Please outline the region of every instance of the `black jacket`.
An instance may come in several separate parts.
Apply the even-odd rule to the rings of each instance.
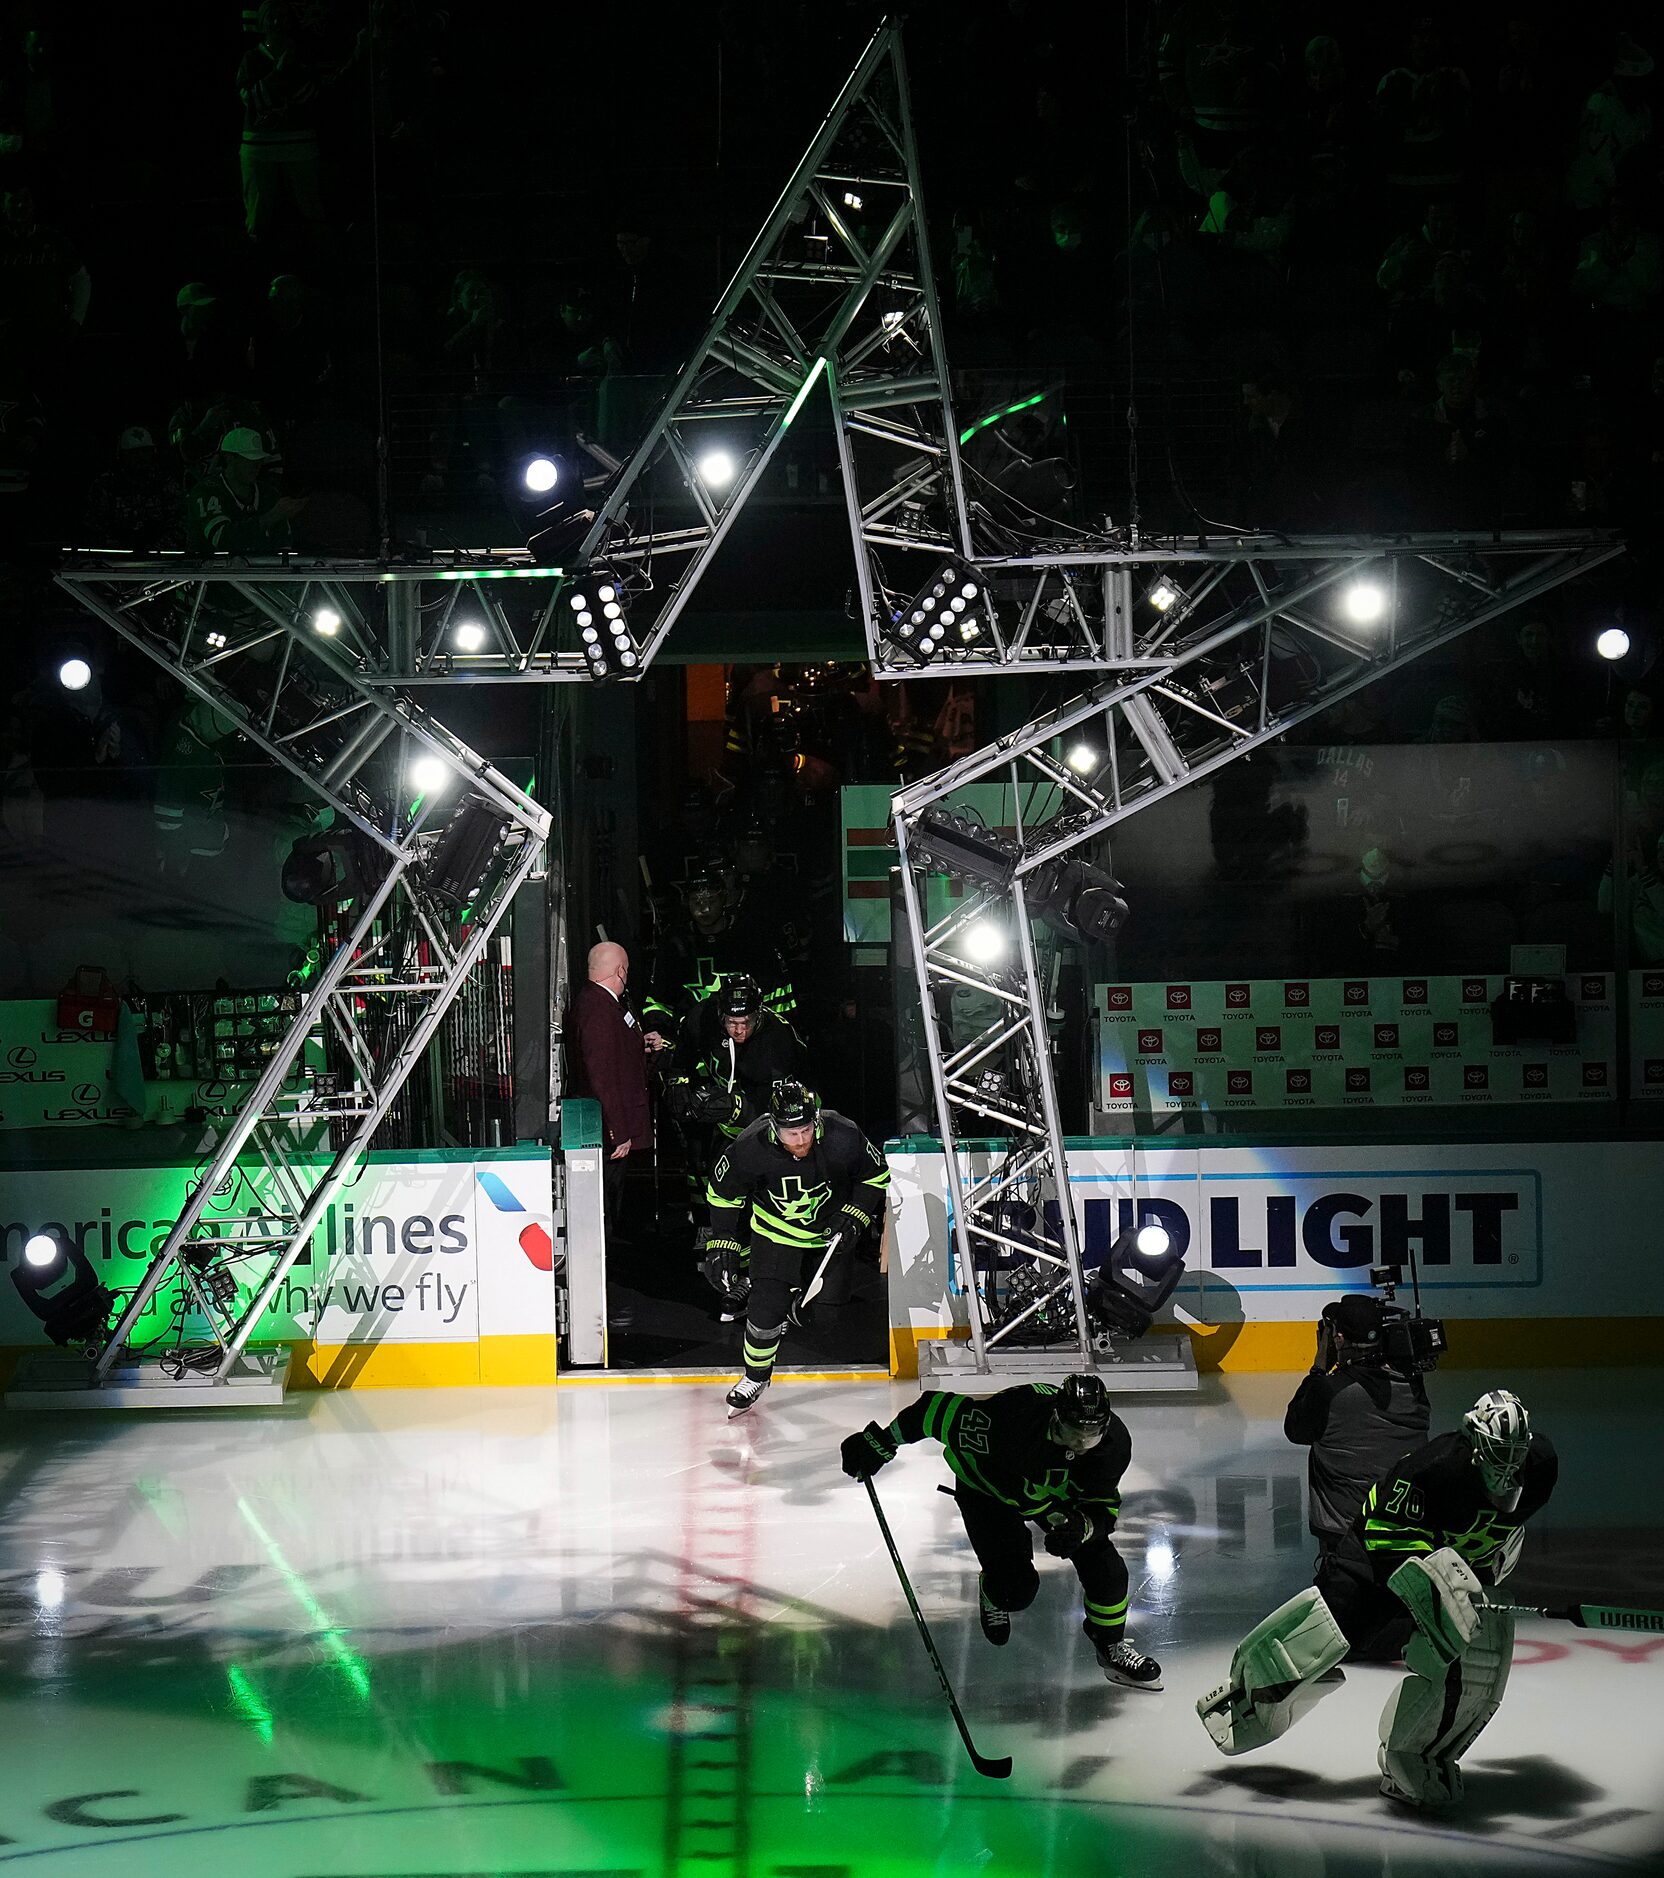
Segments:
[[[1381,1366],[1347,1365],[1330,1372],[1315,1370],[1303,1380],[1285,1414],[1285,1434],[1290,1441],[1311,1447],[1308,1468],[1310,1530],[1321,1538],[1334,1538],[1350,1529],[1369,1487],[1407,1453],[1426,1442],[1430,1425],[1430,1405],[1419,1373],[1407,1378]]]

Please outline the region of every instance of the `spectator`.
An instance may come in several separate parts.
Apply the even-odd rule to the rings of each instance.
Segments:
[[[615,233],[613,274],[606,291],[605,322],[619,345],[626,369],[637,374],[667,374],[679,367],[688,340],[685,271],[662,247],[637,216],[620,219]]]
[[[27,26],[21,35],[19,61],[10,71],[0,72],[0,158],[7,187],[24,182],[45,192],[49,201],[56,199],[52,186],[57,168],[64,156],[66,142],[61,88],[54,73],[50,37],[43,24]]]
[[[197,406],[199,412],[239,390],[245,377],[246,341],[234,330],[230,313],[207,283],[193,280],[181,286],[175,298],[183,363],[178,388],[185,402]]]
[[[1484,301],[1471,284],[1468,262],[1461,253],[1449,252],[1438,257],[1427,290],[1402,304],[1392,323],[1392,349],[1402,385],[1428,384],[1440,359],[1459,356],[1476,366],[1480,355],[1485,321]]]
[[[1564,719],[1568,700],[1578,691],[1554,632],[1540,616],[1528,616],[1516,630],[1513,656],[1502,667],[1488,689],[1500,708],[1494,735],[1523,740],[1541,740],[1552,736],[1554,725]]]
[[[1324,498],[1322,469],[1312,427],[1292,383],[1280,369],[1267,364],[1255,369],[1243,382],[1242,403],[1248,418],[1239,483],[1239,498],[1251,526],[1294,527],[1314,525],[1322,513]]]
[[[1638,227],[1631,201],[1620,191],[1609,199],[1604,225],[1584,242],[1576,270],[1574,288],[1579,297],[1610,314],[1634,316],[1650,313],[1658,299],[1664,279],[1658,235]]]
[[[1411,233],[1400,235],[1391,243],[1378,268],[1375,281],[1394,309],[1431,289],[1435,265],[1447,255],[1466,255],[1460,236],[1460,221],[1454,204],[1442,199],[1429,203],[1420,226]]]
[[[89,271],[68,238],[41,223],[34,190],[17,185],[0,196],[0,344],[29,352],[38,367],[56,365],[52,356],[83,324],[90,308],[92,287]]]
[[[1478,395],[1476,370],[1472,359],[1453,352],[1441,362],[1436,377],[1437,398],[1421,420],[1417,468],[1424,509],[1433,517],[1457,521],[1490,520],[1499,496],[1501,453],[1498,426],[1487,401]]]
[[[1628,162],[1651,141],[1654,123],[1644,84],[1653,72],[1653,58],[1627,35],[1620,35],[1610,78],[1587,99],[1566,181],[1566,198],[1576,210],[1598,213],[1618,186]]]
[[[1424,16],[1412,27],[1405,62],[1387,71],[1378,83],[1374,107],[1383,142],[1384,167],[1388,186],[1418,200],[1433,192],[1448,192],[1457,186],[1467,168],[1470,90],[1467,72],[1447,59],[1442,31],[1434,19]]]
[[[279,232],[291,214],[308,228],[315,228],[324,218],[321,159],[317,131],[318,105],[324,91],[340,74],[326,74],[313,63],[301,43],[297,10],[285,0],[263,0],[258,12],[258,42],[242,59],[236,79],[244,113],[240,153],[245,225],[249,240],[263,243]]]
[[[248,364],[262,397],[280,424],[306,414],[325,390],[334,367],[331,342],[307,284],[296,274],[279,274],[269,284],[262,320],[248,347]]]
[[[1641,842],[1632,841],[1626,873],[1631,965],[1653,965],[1664,961],[1664,836],[1654,846],[1652,864],[1645,863]],[[1615,906],[1613,869],[1609,863],[1598,886],[1597,911],[1610,918]]]
[[[86,539],[94,546],[125,548],[142,552],[183,547],[182,492],[162,465],[150,430],[135,425],[121,432],[114,465],[100,474],[89,488],[86,512]]]
[[[291,541],[291,522],[306,507],[304,498],[278,496],[262,485],[261,472],[275,460],[258,431],[246,427],[229,430],[220,441],[216,465],[190,493],[187,502],[187,550],[198,555],[225,553],[241,555],[276,554]]]

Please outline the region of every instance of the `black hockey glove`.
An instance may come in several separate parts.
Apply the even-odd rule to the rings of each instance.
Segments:
[[[690,1079],[683,1074],[668,1078],[665,1085],[665,1097],[669,1111],[673,1117],[682,1118],[688,1113],[691,1091]]]
[[[690,1113],[696,1121],[711,1126],[730,1125],[738,1119],[741,1105],[740,1094],[719,1084],[711,1083],[701,1085],[692,1092],[689,1104]]]
[[[851,1478],[863,1481],[869,1479],[897,1453],[897,1443],[888,1430],[870,1421],[864,1429],[847,1437],[839,1446],[842,1470]]]
[[[1071,1558],[1090,1541],[1094,1533],[1093,1521],[1079,1508],[1071,1508],[1064,1512],[1050,1515],[1044,1541],[1046,1551],[1055,1557]]]
[[[743,1248],[737,1239],[714,1233],[704,1241],[697,1268],[727,1305],[732,1307],[745,1305],[749,1295],[749,1277],[743,1262]]]
[[[856,1235],[864,1234],[872,1227],[873,1217],[851,1201],[844,1203],[840,1209],[841,1215],[850,1221],[855,1230]]]

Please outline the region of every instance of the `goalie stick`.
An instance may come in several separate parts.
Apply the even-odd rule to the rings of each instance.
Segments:
[[[1486,1608],[1514,1616],[1533,1616],[1568,1622],[1581,1629],[1610,1629],[1664,1633],[1664,1611],[1588,1604],[1547,1607],[1502,1603],[1486,1599]]]

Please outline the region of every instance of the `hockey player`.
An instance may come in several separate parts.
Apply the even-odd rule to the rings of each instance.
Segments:
[[[1220,1751],[1233,1755],[1267,1744],[1343,1680],[1340,1661],[1388,1658],[1400,1648],[1410,1673],[1388,1700],[1380,1722],[1381,1791],[1387,1798],[1417,1807],[1449,1806],[1462,1796],[1460,1758],[1496,1712],[1512,1662],[1513,1618],[1486,1605],[1482,1591],[1501,1582],[1519,1559],[1526,1521],[1548,1501],[1557,1479],[1558,1460],[1547,1438],[1531,1433],[1527,1409],[1509,1390],[1488,1391],[1463,1417],[1462,1427],[1411,1452],[1369,1489],[1347,1535],[1319,1559],[1316,1585],[1273,1612],[1236,1647],[1229,1680],[1200,1700],[1197,1711]]]
[[[697,1121],[714,1127],[719,1136],[730,1142],[767,1109],[773,1083],[783,1079],[801,1079],[806,1066],[805,1048],[790,1022],[766,1007],[759,984],[747,973],[726,980],[716,994],[694,1010],[678,1036],[670,1096]]]
[[[1120,1507],[1119,1483],[1130,1461],[1130,1433],[1110,1406],[1101,1377],[1079,1373],[1059,1385],[1021,1384],[982,1398],[925,1390],[884,1428],[873,1422],[841,1443],[843,1470],[855,1479],[870,1479],[902,1446],[929,1436],[940,1441],[957,1480],[954,1495],[979,1564],[979,1619],[987,1641],[1001,1647],[1010,1639],[1011,1613],[1028,1608],[1038,1593],[1030,1521],[1043,1526],[1046,1551],[1072,1561],[1081,1584],[1085,1608],[1083,1629],[1108,1680],[1133,1688],[1160,1691],[1160,1666],[1125,1640],[1129,1576],[1112,1538]]]
[[[1284,1417],[1288,1440],[1308,1447],[1309,1526],[1325,1553],[1346,1534],[1369,1486],[1407,1452],[1428,1440],[1431,1408],[1419,1373],[1401,1373],[1387,1358],[1384,1307],[1378,1298],[1357,1292],[1325,1305],[1319,1321],[1316,1360],[1291,1401]]]
[[[769,1382],[796,1295],[812,1290],[836,1236],[852,1241],[867,1232],[882,1213],[891,1174],[882,1154],[850,1119],[822,1109],[817,1098],[798,1081],[782,1079],[772,1086],[769,1109],[716,1158],[706,1190],[712,1228],[700,1269],[735,1305],[745,1302],[744,1375],[726,1396],[731,1418],[754,1407]]]

